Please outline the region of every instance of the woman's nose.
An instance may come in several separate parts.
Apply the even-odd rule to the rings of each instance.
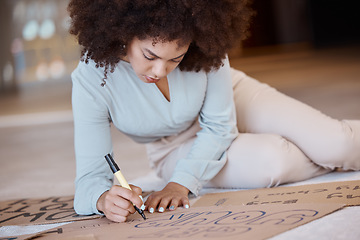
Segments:
[[[154,63],[153,68],[152,70],[154,75],[156,75],[153,77],[162,78],[166,76],[167,76],[167,64],[161,61],[156,61],[158,62]]]

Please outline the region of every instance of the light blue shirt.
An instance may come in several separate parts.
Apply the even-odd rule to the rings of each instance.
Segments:
[[[145,83],[138,78],[129,63],[122,61],[118,63],[113,73],[109,73],[106,85],[101,87],[104,69],[95,67],[95,63],[91,61],[87,64],[81,62],[72,74],[73,86],[72,97],[75,137],[76,175],[75,183],[76,187],[74,206],[77,213],[82,214],[99,213],[96,207],[97,200],[104,192],[110,189],[113,183],[113,175],[104,158],[106,154],[113,152],[110,129],[111,121],[117,129],[139,143],[148,143],[159,139],[163,137],[177,134],[187,129],[198,119],[201,128],[187,158],[178,160],[173,176],[169,181],[178,183],[186,187],[196,195],[204,184],[217,174],[225,164],[226,158],[226,151],[238,133],[236,126],[236,117],[233,99],[232,86],[229,62],[227,58],[219,70],[208,73],[202,72],[189,72],[181,71],[177,68],[168,75],[170,103],[163,95],[155,84]]]

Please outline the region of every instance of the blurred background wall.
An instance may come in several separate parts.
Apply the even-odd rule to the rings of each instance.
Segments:
[[[299,42],[309,42],[314,47],[318,48],[360,43],[360,1],[356,0],[253,0],[253,6],[257,13],[251,28],[251,35],[247,40],[243,42],[243,47],[253,47],[265,45],[271,45],[292,43]]]
[[[0,18],[1,22],[0,29],[0,48],[1,52],[0,63],[0,94],[35,84],[37,85],[70,81],[70,74],[77,64],[79,57],[79,51],[75,41],[67,32],[69,20],[66,8],[68,0],[0,0]],[[253,7],[257,13],[251,26],[251,37],[239,44],[238,51],[234,51],[235,55],[246,55],[248,49],[261,46],[278,45],[293,43],[308,43],[311,47],[320,48],[360,43],[360,1],[356,0],[253,0]]]
[[[69,18],[66,9],[68,0],[0,0],[1,35],[0,42],[1,55],[0,62],[0,92],[13,91],[21,87],[33,84],[41,84],[45,82],[54,82],[69,81],[69,76],[79,60],[78,47],[74,39],[68,35]]]

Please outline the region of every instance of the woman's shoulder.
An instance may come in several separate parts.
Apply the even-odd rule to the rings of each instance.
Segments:
[[[92,59],[87,62],[79,61],[78,66],[74,70],[71,75],[72,83],[72,89],[73,97],[76,96],[89,99],[95,102],[108,102],[109,100],[107,94],[107,89],[100,84],[103,82],[104,74],[104,68],[100,67],[96,67],[96,64]]]
[[[87,85],[91,85],[95,87],[101,87],[104,82],[105,84],[104,86],[118,83],[120,82],[113,79],[125,78],[128,74],[125,73],[129,71],[125,63],[119,62],[115,67],[113,71],[109,69],[106,70],[106,76],[105,73],[105,67],[101,67],[96,64],[91,58],[86,62],[80,60],[77,66],[72,73],[71,76],[73,83],[78,82]]]
[[[77,66],[74,70],[71,75],[73,83],[75,81],[85,81],[90,83],[94,83],[101,84],[102,80],[104,77],[104,68],[100,67],[96,67],[96,63],[92,60],[91,59],[86,62],[80,60]]]

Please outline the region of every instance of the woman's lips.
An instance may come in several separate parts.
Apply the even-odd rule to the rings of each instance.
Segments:
[[[144,75],[144,77],[148,83],[156,83],[161,79],[158,78],[154,78]]]

